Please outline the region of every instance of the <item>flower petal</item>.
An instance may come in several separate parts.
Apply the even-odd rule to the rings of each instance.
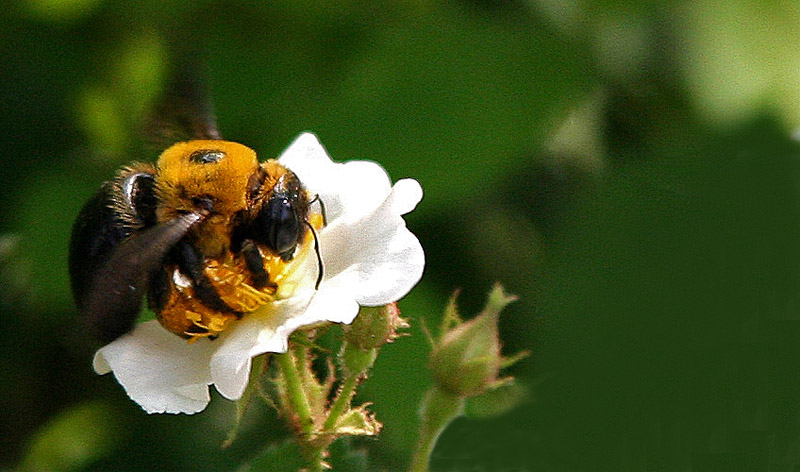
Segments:
[[[259,330],[257,317],[254,312],[238,322],[227,332],[214,342],[219,343],[219,347],[210,360],[209,365],[211,376],[217,390],[227,399],[236,400],[241,397],[247,385],[253,356],[252,351],[256,343]]]
[[[326,213],[329,223],[346,214],[362,215],[373,210],[391,193],[391,182],[385,170],[377,163],[366,161],[353,161],[342,163],[333,162],[314,134],[304,133],[297,138],[284,152],[278,160],[295,173],[308,191],[319,196],[325,206]]]
[[[164,329],[156,320],[138,324],[132,332],[121,337],[97,351],[93,363],[95,371],[100,375],[111,371],[130,397],[149,413],[195,413],[203,410],[210,400],[208,389],[211,380],[208,365],[215,346],[206,339],[190,344]]]
[[[218,339],[219,347],[210,360],[211,377],[218,391],[225,397],[232,400],[240,398],[248,383],[252,357],[268,352],[286,352],[288,345],[288,337],[297,327],[302,326],[303,315],[310,299],[310,295],[294,297],[276,302],[248,315],[238,322]]]
[[[359,307],[355,295],[350,287],[342,286],[335,278],[323,283],[315,294],[302,316],[289,321],[290,324],[296,325],[295,329],[326,321],[349,324],[353,321],[358,313]]]
[[[394,211],[401,215],[407,214],[413,210],[422,199],[423,193],[421,186],[415,179],[401,179],[392,187]]]
[[[407,293],[421,278],[424,266],[424,253],[418,239],[407,229],[401,214],[414,208],[421,198],[422,194],[419,184],[412,180],[406,179],[397,183],[388,198],[372,212],[355,221],[336,220],[319,232],[320,245],[328,283],[340,287],[347,287],[360,305],[380,305],[396,301]]]
[[[328,291],[321,287],[318,291],[310,292],[277,302],[270,306],[248,315],[237,323],[235,327],[217,340],[221,345],[211,358],[210,364],[211,376],[218,391],[225,397],[232,400],[240,398],[248,383],[252,357],[268,352],[282,353],[288,351],[288,337],[297,329],[318,324],[326,321],[349,323],[357,316],[359,307],[352,295],[331,286]]]

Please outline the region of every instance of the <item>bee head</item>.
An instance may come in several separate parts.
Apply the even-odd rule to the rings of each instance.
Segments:
[[[251,225],[252,238],[265,245],[276,254],[287,260],[292,259],[296,246],[301,243],[305,235],[309,209],[309,201],[307,193],[297,176],[285,167],[273,159],[262,164],[261,168],[264,179],[258,191],[258,203],[252,206],[255,212]]]

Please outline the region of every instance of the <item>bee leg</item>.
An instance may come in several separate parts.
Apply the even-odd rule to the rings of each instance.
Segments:
[[[263,259],[253,240],[247,239],[242,244],[240,252],[244,258],[246,264],[251,276],[251,283],[255,288],[260,289],[267,287],[273,288],[277,288],[277,285],[269,280],[269,274],[265,269]]]
[[[195,295],[203,304],[212,309],[224,313],[230,313],[240,317],[242,314],[236,311],[223,301],[211,281],[205,274],[203,270],[203,256],[195,246],[188,242],[184,241],[180,241],[175,248],[175,254],[180,271],[192,281]]]

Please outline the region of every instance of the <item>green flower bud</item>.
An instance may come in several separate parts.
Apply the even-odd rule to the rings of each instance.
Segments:
[[[376,307],[361,307],[358,315],[353,323],[345,328],[345,340],[363,350],[376,349],[398,337],[398,330],[409,326],[406,320],[401,317],[396,302]]]
[[[502,356],[498,328],[498,321],[501,309],[517,298],[504,293],[498,284],[491,293],[484,311],[472,320],[465,322],[461,321],[455,313],[454,302],[449,306],[440,340],[435,342],[431,358],[431,366],[435,383],[444,391],[460,397],[471,397],[482,393],[503,381],[499,376],[501,368],[505,366],[505,360]]]

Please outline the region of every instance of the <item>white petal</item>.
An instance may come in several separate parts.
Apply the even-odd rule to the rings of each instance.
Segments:
[[[156,320],[140,324],[130,333],[121,337],[97,351],[94,360],[94,369],[100,375],[111,371],[130,397],[149,413],[195,413],[204,409],[210,399],[208,389],[211,379],[208,367],[210,358],[215,347],[207,340],[200,340],[191,344],[167,331]]]
[[[333,162],[318,139],[313,133],[306,132],[299,135],[284,151],[278,159],[284,165],[290,168],[295,172],[302,172],[313,176],[315,167],[326,167],[330,168]]]
[[[268,352],[282,353],[288,351],[288,337],[297,329],[328,321],[332,322],[349,323],[356,317],[359,307],[352,295],[332,286],[327,290],[321,286],[320,290],[296,296],[291,299],[277,302],[266,308],[250,314],[237,323],[235,327],[217,340],[221,345],[212,357],[210,363],[211,375],[218,391],[228,399],[235,400],[241,397],[248,382],[252,357]]]
[[[352,287],[344,286],[334,279],[323,282],[306,309],[302,316],[290,321],[291,324],[301,323],[295,329],[303,326],[307,326],[326,321],[349,324],[355,319],[359,309]]]
[[[362,305],[379,305],[396,301],[407,293],[421,278],[424,266],[424,253],[418,240],[407,228],[400,214],[413,208],[422,196],[420,187],[414,180],[404,180],[402,184],[396,185],[389,197],[371,213],[356,221],[336,220],[320,232],[320,246],[325,267],[325,277],[329,284],[345,288],[355,295],[357,302]]]
[[[213,381],[218,391],[228,399],[235,400],[241,397],[248,382],[252,357],[268,352],[286,352],[288,345],[288,337],[292,332],[303,324],[305,309],[310,299],[310,294],[306,296],[297,296],[290,299],[276,302],[246,316],[218,339],[219,347],[210,360],[210,370]]]
[[[392,187],[394,209],[398,214],[403,215],[412,211],[422,199],[423,193],[421,186],[415,179],[401,179]]]
[[[308,191],[319,196],[325,206],[326,214],[329,222],[335,220],[345,214],[362,215],[374,210],[391,192],[391,181],[383,168],[374,162],[364,161],[353,161],[342,163],[334,163],[316,137],[310,133],[304,133],[297,138],[284,152],[278,160],[295,173]]]
[[[320,195],[327,211],[329,202],[342,209],[330,214],[328,220],[332,221],[345,215],[362,215],[374,210],[391,192],[391,182],[385,170],[379,165],[373,162],[365,161],[351,161],[344,163],[336,164],[336,173],[327,180],[328,186]]]
[[[224,397],[233,400],[239,399],[243,393],[249,380],[249,374],[251,366],[251,351],[256,342],[258,331],[255,314],[250,314],[241,320],[214,342],[219,343],[219,347],[210,360],[209,366],[212,378],[216,388]]]

